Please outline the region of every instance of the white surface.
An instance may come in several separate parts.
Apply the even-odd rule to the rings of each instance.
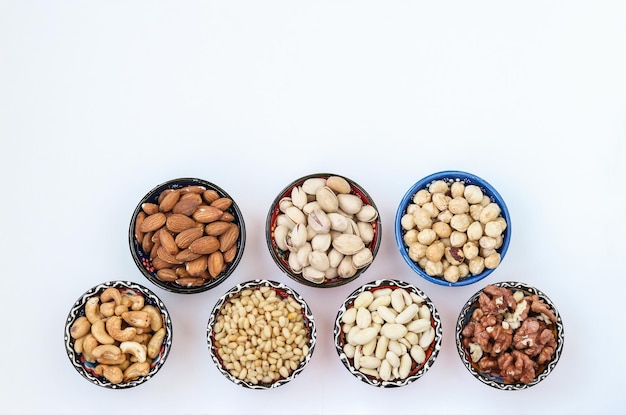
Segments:
[[[626,406],[623,390],[624,356],[623,311],[626,198],[623,191],[626,126],[626,3],[619,1],[513,2],[303,1],[156,2],[0,1],[0,172],[3,178],[1,251],[3,288],[0,292],[2,413],[135,413],[312,413],[450,413],[622,413]],[[483,284],[451,290],[417,278],[400,257],[392,234],[397,202],[416,179],[443,169],[467,170],[487,179],[504,197],[512,214],[513,240],[503,264],[484,283],[506,280],[524,281],[539,287],[557,304],[565,322],[566,343],[561,360],[550,377],[527,391],[501,393],[474,380],[456,355],[453,330],[460,307]],[[190,296],[171,294],[153,286],[137,271],[128,250],[127,233],[131,212],[145,192],[165,180],[184,176],[201,177],[222,186],[237,200],[245,216],[248,237],[244,258],[232,277],[213,291]],[[383,218],[383,243],[375,262],[360,279],[340,288],[325,290],[301,286],[279,273],[265,246],[264,223],[270,202],[288,182],[303,175],[321,171],[342,174],[360,183],[374,197]],[[291,383],[272,391],[247,391],[222,378],[209,358],[205,338],[206,321],[217,298],[234,284],[260,276],[286,282],[303,295],[313,309],[318,329],[318,345],[308,368]],[[364,282],[388,276],[416,283],[435,301],[444,323],[443,349],[431,370],[421,380],[401,389],[379,390],[354,379],[342,366],[332,345],[332,321],[343,298]],[[112,278],[142,282],[163,298],[174,319],[174,344],[167,363],[154,379],[132,390],[112,391],[89,384],[71,367],[63,348],[63,324],[71,305],[87,288]]]

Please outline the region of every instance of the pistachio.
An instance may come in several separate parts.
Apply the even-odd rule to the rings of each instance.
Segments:
[[[337,194],[336,198],[337,198],[339,208],[346,213],[351,215],[359,212],[363,206],[362,200],[357,196],[353,194]]]
[[[363,240],[358,236],[354,235],[342,234],[333,239],[332,244],[333,247],[340,252],[345,255],[350,255],[354,254],[359,251],[365,246]]]
[[[339,202],[336,194],[327,186],[324,186],[317,189],[315,196],[320,208],[326,212],[336,212],[339,207]]]

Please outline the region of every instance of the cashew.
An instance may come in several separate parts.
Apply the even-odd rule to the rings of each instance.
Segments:
[[[79,354],[83,352],[83,343],[85,339],[86,336],[84,336],[79,338],[74,341],[74,351]]]
[[[130,311],[122,313],[121,317],[130,325],[137,328],[148,328],[150,325],[150,314],[144,311]]]
[[[108,334],[116,340],[121,342],[131,340],[136,334],[137,330],[133,327],[127,327],[123,330],[121,329],[122,323],[122,318],[119,316],[113,316],[107,319],[105,326]]]
[[[100,306],[100,313],[105,317],[110,317],[114,315],[114,311],[116,306],[113,302],[105,302],[107,303],[102,303]]]
[[[120,305],[122,301],[122,296],[119,290],[115,288],[112,287],[106,288],[100,296],[100,300],[103,304],[110,301],[114,301],[115,305]]]
[[[122,370],[118,367],[114,366],[100,364],[95,367],[95,373],[101,376],[103,376],[113,384],[117,384],[123,382],[123,374]]]
[[[150,362],[144,362],[140,363],[138,362],[130,365],[124,372],[124,380],[127,381],[136,379],[143,376],[147,376],[149,372],[150,368]]]
[[[139,295],[126,295],[126,293],[123,297],[128,299],[129,303],[130,309],[134,311],[138,311],[142,309],[144,307],[145,301],[143,296]]]
[[[103,316],[100,314],[98,305],[99,303],[99,297],[92,297],[85,303],[85,314],[90,323],[93,324],[97,321],[102,319]]]
[[[120,344],[119,349],[124,353],[128,353],[135,357],[135,361],[141,363],[146,361],[146,351],[142,345],[136,342],[130,341],[125,341]]]
[[[167,330],[163,327],[156,331],[150,340],[147,347],[147,355],[152,359],[156,358],[160,352],[163,341]]]
[[[72,338],[77,339],[82,337],[89,333],[91,328],[91,324],[87,317],[81,316],[76,319],[72,325],[70,329],[70,334]]]
[[[96,338],[91,334],[87,334],[84,338],[82,345],[82,352],[83,356],[87,362],[94,363],[96,362],[96,360],[92,353],[94,348],[98,346],[99,344]]]
[[[116,306],[114,311],[115,315],[120,316],[125,312],[129,311],[128,306],[126,305],[119,305],[117,306]]]
[[[156,332],[162,327],[163,323],[163,318],[161,314],[156,307],[150,305],[145,305],[141,310],[147,312],[150,316],[150,326],[152,331]]]
[[[104,320],[98,320],[92,323],[91,328],[91,333],[99,343],[105,345],[111,345],[116,341],[106,332]]]
[[[118,346],[112,345],[102,345],[95,347],[92,353],[96,359],[98,363],[108,365],[116,365],[124,363],[127,359],[125,354],[123,354]]]

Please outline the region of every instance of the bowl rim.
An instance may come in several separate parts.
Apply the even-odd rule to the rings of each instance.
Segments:
[[[85,379],[95,385],[111,389],[126,389],[141,385],[156,375],[165,363],[171,350],[173,338],[173,326],[171,316],[164,302],[152,291],[141,284],[126,280],[110,280],[93,286],[76,299],[67,315],[64,328],[64,343],[66,355],[77,372]],[[84,363],[81,359],[82,353],[76,353],[73,347],[74,341],[70,334],[70,330],[73,323],[77,318],[84,315],[85,304],[92,296],[100,294],[106,289],[111,287],[141,293],[148,304],[156,306],[163,315],[166,332],[159,355],[152,361],[149,375],[131,381],[113,384],[103,377],[93,374],[93,367],[86,368]]]
[[[413,184],[407,191],[402,198],[397,208],[394,223],[394,234],[397,246],[403,259],[413,271],[426,280],[438,285],[450,287],[459,287],[473,284],[487,277],[500,266],[506,255],[511,241],[512,225],[509,210],[504,200],[497,190],[488,182],[475,174],[457,170],[445,170],[427,175]],[[467,184],[474,184],[479,186],[491,199],[501,207],[501,216],[507,221],[507,226],[504,232],[503,242],[501,247],[497,249],[501,256],[501,261],[497,268],[490,269],[486,269],[479,274],[473,275],[460,279],[456,282],[452,283],[447,281],[442,278],[430,276],[415,262],[408,256],[408,249],[405,245],[403,239],[404,232],[401,225],[401,220],[407,206],[411,201],[417,191],[427,187],[433,181],[446,179],[454,181],[462,181]]]
[[[464,366],[474,377],[484,384],[497,389],[510,391],[527,389],[539,383],[543,380],[553,371],[561,357],[564,345],[564,326],[562,317],[557,308],[552,301],[544,292],[529,284],[523,282],[509,281],[501,281],[488,284],[498,287],[508,288],[514,290],[520,290],[531,294],[535,294],[550,307],[557,318],[555,325],[556,333],[556,345],[555,352],[551,360],[540,373],[536,375],[535,379],[531,382],[527,384],[519,382],[520,383],[506,384],[501,382],[501,378],[477,370],[472,364],[467,352],[462,345],[462,331],[471,316],[471,312],[475,309],[475,304],[479,296],[484,290],[486,286],[474,293],[466,302],[463,306],[458,316],[455,328],[455,339],[457,352]]]
[[[312,310],[302,295],[286,284],[268,279],[254,279],[239,283],[227,290],[216,302],[209,316],[205,332],[208,349],[210,357],[218,371],[233,383],[248,389],[263,390],[274,389],[283,385],[289,382],[301,374],[307,366],[311,359],[317,343],[317,332],[316,325]],[[229,371],[224,368],[222,363],[215,350],[215,343],[213,339],[214,331],[214,327],[217,321],[217,317],[223,305],[230,299],[237,296],[245,289],[255,289],[266,286],[275,290],[279,290],[294,298],[302,307],[302,311],[306,326],[309,331],[309,349],[308,353],[300,363],[297,368],[290,373],[288,377],[280,379],[270,384],[253,384],[235,377]]]
[[[380,248],[382,240],[382,220],[379,210],[370,194],[360,185],[353,180],[343,175],[334,173],[311,173],[294,180],[282,189],[273,200],[268,211],[265,222],[265,237],[268,250],[274,262],[284,274],[293,280],[301,284],[312,287],[321,288],[331,288],[341,286],[347,284],[356,279],[366,271],[374,261]],[[378,214],[377,220],[373,221],[375,236],[369,247],[372,252],[373,258],[371,263],[357,270],[356,274],[349,278],[336,278],[327,282],[317,284],[307,280],[291,270],[286,261],[281,258],[277,251],[281,251],[276,247],[272,236],[273,228],[272,228],[279,211],[278,205],[280,200],[285,196],[289,196],[292,188],[311,178],[326,178],[332,176],[336,176],[344,179],[351,185],[351,194],[355,194],[375,208]]]
[[[392,388],[405,386],[414,382],[424,376],[433,365],[437,358],[442,346],[443,336],[443,326],[441,317],[433,301],[425,292],[415,285],[408,282],[397,279],[389,278],[385,278],[368,282],[357,288],[345,298],[339,308],[333,323],[333,338],[335,349],[344,367],[354,376],[361,381],[372,386],[387,388]],[[430,353],[425,361],[412,370],[416,372],[405,379],[385,381],[377,378],[370,377],[355,369],[343,350],[342,344],[342,340],[345,335],[342,331],[342,326],[341,319],[346,310],[352,306],[354,301],[359,294],[367,290],[383,289],[388,287],[402,288],[416,293],[423,298],[431,313],[431,325],[435,330],[435,338],[433,342],[429,347]]]
[[[233,197],[221,187],[205,179],[189,177],[183,177],[168,180],[154,187],[143,196],[136,206],[132,214],[128,232],[128,240],[129,246],[133,260],[139,270],[145,278],[160,288],[173,293],[182,294],[193,294],[207,291],[219,285],[224,281],[235,271],[243,256],[246,243],[246,229],[244,217],[238,205]],[[233,222],[238,224],[240,230],[240,234],[237,241],[238,249],[235,257],[226,270],[216,278],[200,286],[188,287],[178,285],[173,282],[168,282],[160,280],[153,271],[147,270],[141,259],[147,258],[148,254],[143,253],[143,257],[139,252],[143,252],[140,247],[135,238],[135,226],[137,215],[142,209],[142,204],[151,200],[156,200],[161,192],[167,189],[175,189],[184,187],[189,185],[199,185],[216,191],[221,196],[230,198],[232,203],[228,210],[232,209],[233,215],[235,218]]]

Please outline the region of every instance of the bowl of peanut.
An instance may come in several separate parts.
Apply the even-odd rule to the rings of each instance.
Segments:
[[[246,238],[246,230],[243,216],[237,204],[228,193],[218,186],[208,181],[196,178],[179,178],[162,183],[151,190],[140,200],[133,213],[129,229],[129,243],[133,260],[143,275],[150,281],[161,288],[171,292],[189,294],[206,291],[220,284],[232,274],[243,256]]]
[[[425,279],[436,284],[446,286],[465,286],[484,279],[498,267],[506,255],[511,240],[511,220],[508,209],[503,199],[493,186],[483,179],[475,175],[459,171],[442,171],[425,177],[414,184],[402,198],[395,216],[395,232],[396,242],[402,257],[412,270]]]
[[[369,267],[375,258],[380,246],[382,233],[380,216],[372,198],[362,187],[350,179],[336,174],[328,173],[318,173],[302,177],[290,183],[274,199],[266,218],[266,242],[272,258],[281,271],[294,280],[302,284],[315,287],[328,288],[344,285],[357,278]]]
[[[442,324],[441,319],[433,303],[425,293],[415,286],[402,281],[390,279],[382,279],[362,285],[348,296],[339,309],[334,324],[334,342],[336,350],[342,363],[353,376],[367,384],[378,387],[388,388],[405,386],[419,379],[432,367],[441,349],[442,337]]]
[[[499,282],[488,285],[473,295],[463,307],[457,321],[455,333],[457,350],[463,364],[474,377],[486,385],[502,390],[521,390],[534,386],[543,380],[552,372],[559,360],[564,346],[564,328],[562,319],[555,305],[543,292],[528,284],[517,282]]]
[[[316,343],[316,328],[312,312],[305,300],[296,292],[285,284],[267,280],[252,280],[235,286],[226,292],[217,302],[210,316],[207,326],[207,338],[209,353],[219,372],[234,383],[248,389],[272,389],[288,383],[301,373],[311,359]]]
[[[126,389],[142,384],[155,376],[165,362],[171,349],[173,332],[170,315],[164,303],[149,289],[139,284],[126,281],[110,281],[96,285],[81,295],[71,308],[65,323],[64,340],[67,355],[72,365],[83,378],[98,386],[113,389]]]

